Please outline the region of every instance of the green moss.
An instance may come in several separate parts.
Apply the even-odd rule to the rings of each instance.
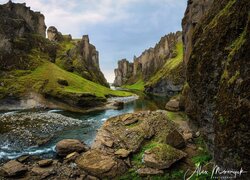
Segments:
[[[195,143],[198,147],[198,154],[196,156],[192,157],[192,160],[195,164],[197,166],[203,165],[211,161],[212,159],[212,157],[209,152],[206,146],[204,139],[201,136],[195,139]]]
[[[222,123],[222,125],[228,122],[227,121],[221,114],[219,117],[219,121],[221,125]]]
[[[231,85],[236,81],[240,74],[239,70],[238,72],[237,70],[234,75],[235,76],[233,76],[229,79],[228,84]]]
[[[143,80],[141,79],[139,80],[135,83],[131,85],[125,85],[121,87],[123,88],[129,89],[133,90],[144,91],[144,84],[145,84]]]
[[[184,121],[188,120],[188,119],[187,115],[183,112],[175,112],[167,111],[167,118],[172,121]]]
[[[152,153],[156,155],[156,159],[157,158],[164,161],[171,160],[175,159],[177,155],[178,157],[179,155],[179,154],[176,150],[176,149],[171,146],[167,144],[162,144],[158,143],[160,144],[154,144],[156,145],[152,147],[147,150],[151,152],[149,153]]]
[[[143,160],[143,155],[145,151],[157,146],[158,144],[158,143],[154,141],[150,141],[148,142],[142,146],[141,150],[137,153],[133,154],[131,161],[132,161],[133,167],[134,165],[137,169],[138,168],[143,166],[142,158]]]
[[[167,60],[162,69],[158,71],[155,75],[150,78],[150,79],[146,84],[146,86],[153,86],[163,78],[167,78],[171,79],[175,82],[179,82],[181,77],[183,76],[182,70],[183,68],[183,50],[183,46],[182,42],[178,42],[176,46],[176,50],[177,56],[174,58]]]
[[[236,2],[238,0],[230,0],[223,10],[220,11],[213,19],[205,28],[205,29],[210,28],[212,28],[216,27],[217,24],[220,19],[224,16],[229,16],[231,12],[230,10]]]
[[[223,80],[228,79],[229,75],[228,74],[228,70],[226,68],[223,72],[221,79]]]
[[[247,25],[244,29],[244,30],[236,40],[232,43],[231,47],[232,49],[228,56],[227,63],[231,63],[230,62],[234,56],[246,41],[247,29]]]

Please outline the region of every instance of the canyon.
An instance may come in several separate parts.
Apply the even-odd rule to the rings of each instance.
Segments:
[[[118,60],[118,68],[114,69],[115,77],[114,86],[120,87],[121,91],[111,90],[99,66],[99,53],[96,47],[90,43],[89,35],[83,35],[81,39],[73,39],[71,35],[64,35],[53,26],[47,29],[47,39],[44,17],[41,13],[32,11],[24,4],[8,3],[0,7],[0,107],[25,108],[43,108],[65,110],[59,113],[54,112],[9,112],[1,114],[1,142],[10,137],[14,139],[12,146],[19,147],[17,141],[23,141],[22,146],[29,148],[31,144],[39,147],[45,142],[53,141],[54,153],[53,157],[25,155],[1,164],[0,178],[7,179],[14,177],[28,179],[166,179],[210,179],[214,166],[226,171],[233,170],[242,172],[235,176],[231,174],[213,174],[212,178],[226,178],[249,179],[249,122],[250,112],[249,85],[250,66],[249,62],[250,42],[249,34],[250,18],[249,14],[250,4],[249,0],[188,0],[186,10],[182,22],[182,31],[167,34],[152,48],[146,50],[131,62],[126,59]],[[112,99],[120,110],[100,111]],[[83,110],[101,108],[91,114],[70,114],[70,111]],[[160,101],[153,102],[152,94],[161,99],[166,106],[159,108]],[[86,143],[79,140],[89,136],[90,131],[94,141]],[[210,173],[195,173],[198,168],[203,168]],[[126,98],[132,98],[135,96],[140,99],[126,102]],[[68,133],[57,139],[52,138],[60,133]],[[18,133],[19,139],[12,135]],[[26,136],[30,142],[24,142]]]

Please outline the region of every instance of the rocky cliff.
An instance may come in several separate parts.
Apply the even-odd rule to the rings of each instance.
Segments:
[[[250,42],[249,36],[250,22],[250,18],[249,14],[250,4],[248,0],[223,0],[211,2],[205,1],[200,1],[197,9],[191,6],[193,1],[189,1],[189,5],[183,23],[185,50],[185,60],[187,64],[187,84],[184,91],[186,112],[192,118],[192,122],[198,125],[201,129],[214,156],[214,160],[218,165],[227,169],[235,168],[239,169],[242,168],[248,171],[250,166],[248,158],[249,150],[249,122],[250,113],[249,84],[250,66],[249,62]],[[197,12],[198,16],[203,13],[209,3],[212,3],[210,8],[197,25],[194,28],[188,29],[189,20],[191,11]],[[191,42],[187,37],[192,37]]]
[[[45,38],[45,28],[44,17],[41,13],[34,12],[23,4],[16,4],[11,2],[0,6],[0,109],[11,109],[44,107],[65,109],[70,110],[81,110],[85,108],[94,107],[103,105],[107,101],[107,97],[114,96],[124,96],[128,93],[112,91],[108,88],[99,84],[108,85],[99,67],[98,52],[94,46],[89,43],[88,36],[83,36],[82,40],[72,40],[71,35],[63,35],[53,27],[48,29],[48,39]]]
[[[59,46],[58,54],[57,55],[56,64],[57,64],[64,69],[71,72],[74,72],[91,81],[95,82],[104,86],[109,87],[109,85],[103,74],[100,69],[99,64],[99,53],[96,49],[96,47],[89,42],[89,38],[88,35],[83,35],[81,40],[72,40],[72,39],[71,35],[62,35],[62,33],[58,31],[55,27],[51,26],[53,27],[49,27],[47,31],[48,37],[52,42],[57,42]]]
[[[118,67],[115,71],[115,75],[116,77],[114,83],[115,86],[130,85],[138,82],[142,82],[146,87],[145,91],[149,93],[160,95],[166,95],[170,91],[180,91],[182,87],[184,80],[183,75],[182,77],[183,72],[180,72],[181,78],[177,77],[174,81],[169,69],[173,72],[172,69],[175,65],[179,67],[182,61],[182,52],[181,31],[176,33],[171,33],[161,38],[161,40],[156,44],[154,48],[150,48],[146,50],[138,57],[134,57],[133,63],[128,63],[130,62],[124,59],[118,62]]]
[[[0,40],[1,38],[0,45],[0,65],[1,63],[0,69],[11,69],[17,67],[22,69],[26,68],[30,65],[29,58],[26,54],[35,46],[38,47],[39,45],[38,41],[40,40],[39,36],[45,37],[46,27],[44,21],[44,16],[38,12],[34,12],[29,9],[31,8],[26,7],[25,4],[15,4],[10,1],[6,4],[0,6]],[[42,50],[48,52],[52,50],[53,52],[53,48],[47,47]],[[50,45],[48,42],[48,46]]]
[[[213,2],[213,0],[188,0],[188,3],[186,11],[184,17],[182,21],[183,38],[184,50],[184,61],[186,64],[188,60],[191,52],[192,50],[192,36],[195,28],[201,21],[202,17],[206,14],[210,7]]]

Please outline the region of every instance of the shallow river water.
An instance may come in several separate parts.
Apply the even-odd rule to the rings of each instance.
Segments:
[[[0,112],[0,161],[16,158],[22,155],[38,155],[46,157],[51,157],[56,155],[54,149],[56,143],[61,140],[70,138],[79,139],[85,142],[86,144],[91,145],[99,128],[108,118],[127,113],[130,113],[143,110],[151,110],[164,109],[164,106],[168,99],[163,97],[143,96],[138,99],[130,102],[127,102],[122,110],[114,110],[112,109],[87,113],[75,113],[58,110],[36,111],[22,111]]]

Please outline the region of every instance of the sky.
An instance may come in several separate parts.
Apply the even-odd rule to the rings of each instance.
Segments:
[[[45,15],[45,22],[47,26],[55,26],[63,34],[71,34],[75,38],[81,38],[82,35],[89,34],[90,42],[96,47],[99,52],[99,57],[100,67],[109,83],[114,81],[114,70],[117,66],[117,61],[125,58],[132,61],[134,55],[139,56],[144,50],[154,46],[159,41],[162,36],[171,32],[175,32],[181,29],[181,23],[187,3],[187,0],[12,0],[13,2],[24,3],[24,2],[35,11],[39,11]],[[9,0],[0,0],[1,5]]]

